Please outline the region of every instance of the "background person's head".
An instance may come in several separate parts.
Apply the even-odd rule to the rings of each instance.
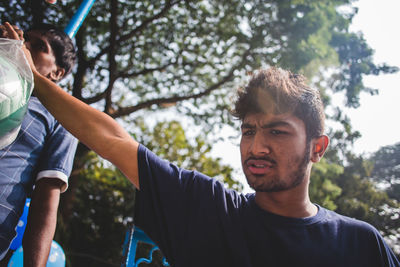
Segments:
[[[270,68],[261,70],[255,73],[251,78],[247,86],[238,90],[236,102],[232,114],[242,121],[248,114],[261,113],[271,113],[276,114],[291,113],[295,116],[303,121],[305,125],[306,131],[307,142],[314,138],[321,136],[324,130],[324,123],[325,117],[323,104],[320,95],[318,91],[309,87],[305,81],[305,77],[279,68],[272,67]]]
[[[76,59],[76,54],[74,46],[71,39],[65,33],[54,26],[49,24],[39,24],[26,31],[24,37],[26,46],[31,52],[33,61],[37,70],[43,75],[55,82],[59,81],[71,72]]]

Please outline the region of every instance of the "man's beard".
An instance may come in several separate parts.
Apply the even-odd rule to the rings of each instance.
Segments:
[[[286,176],[290,178],[289,181],[286,181],[285,177],[281,178],[277,176],[273,177],[268,181],[259,185],[249,184],[251,188],[252,188],[257,192],[276,192],[285,191],[296,187],[302,183],[306,177],[307,167],[310,160],[310,145],[309,142],[306,146],[306,150],[304,154],[302,159],[300,160],[297,168]]]

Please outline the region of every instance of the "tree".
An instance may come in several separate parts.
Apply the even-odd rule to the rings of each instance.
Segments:
[[[342,166],[335,164],[329,164],[326,159],[323,158],[319,163],[313,166],[311,177],[311,180],[309,188],[310,199],[315,203],[318,203],[323,206],[329,209],[333,210],[337,210],[336,199],[342,194],[342,190],[339,186],[335,184],[336,178],[343,173],[344,169]]]
[[[381,182],[387,182],[390,186],[400,183],[400,143],[395,144],[387,146],[381,148],[370,157],[370,161],[374,163],[374,167],[371,175],[376,181]]]
[[[387,146],[381,148],[370,157],[370,161],[374,163],[373,172],[372,170],[371,176],[377,183],[381,183],[385,188],[385,190],[390,197],[400,202],[400,143],[398,143],[393,145]]]
[[[379,185],[379,187],[384,189],[388,196],[396,201],[397,205],[396,207],[386,205],[385,214],[392,215],[392,220],[388,227],[390,229],[391,241],[396,248],[398,254],[400,254],[400,225],[399,221],[400,207],[400,143],[395,143],[397,144],[382,147],[369,157],[369,161],[373,163],[373,168],[370,176],[373,181]]]

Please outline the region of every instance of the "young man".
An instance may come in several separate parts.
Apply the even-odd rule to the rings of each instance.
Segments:
[[[172,266],[339,266],[400,266],[398,261],[377,230],[367,223],[342,216],[310,202],[308,188],[312,164],[320,161],[330,141],[324,133],[324,116],[322,103],[318,92],[308,87],[301,76],[276,68],[259,71],[244,89],[239,92],[234,113],[242,122],[242,137],[240,147],[243,169],[249,184],[255,189],[256,193],[244,195],[227,189],[216,180],[195,171],[184,170],[159,158],[137,142],[110,117],[72,97],[44,78],[32,66],[35,78],[36,92],[41,101],[71,133],[96,152],[116,165],[138,189],[135,216],[135,224],[141,227],[159,246]],[[80,121],[73,120],[79,113]],[[13,38],[19,38],[14,32]]]
[[[23,238],[24,258],[24,266],[45,266],[47,261],[56,226],[57,212],[60,194],[66,190],[76,148],[77,140],[63,128],[39,101],[36,97],[32,96],[29,102],[29,106],[18,135],[14,142],[0,150],[0,259],[5,258],[0,265],[5,266],[10,255],[6,256],[11,242],[16,234],[15,230],[24,206],[27,196],[31,196],[31,201],[26,230]],[[14,25],[16,32],[21,40],[25,39],[25,46],[30,51],[36,70],[47,80],[57,82],[66,76],[71,70],[76,57],[74,47],[70,38],[64,33],[51,25],[43,24],[29,30],[25,35]],[[2,33],[1,37],[9,37],[5,27],[1,26]]]

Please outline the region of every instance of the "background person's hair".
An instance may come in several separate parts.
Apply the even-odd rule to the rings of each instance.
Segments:
[[[267,69],[263,69],[256,72],[245,87],[239,88],[232,112],[233,116],[243,121],[246,115],[256,113],[268,113],[281,114],[289,112],[303,121],[306,127],[307,141],[308,141],[323,134],[325,117],[323,104],[320,95],[318,91],[309,87],[306,83],[305,77],[279,68],[272,67]]]
[[[47,39],[55,55],[56,61],[57,66],[63,68],[65,71],[63,78],[72,71],[76,58],[76,53],[74,45],[70,37],[64,32],[53,25],[49,24],[41,23],[34,26],[27,31],[27,33],[34,31],[43,34]]]

